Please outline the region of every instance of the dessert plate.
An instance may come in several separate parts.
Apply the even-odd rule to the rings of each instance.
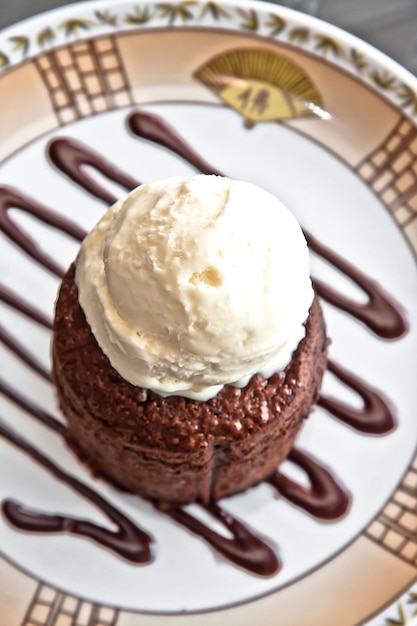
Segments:
[[[316,19],[266,2],[230,1],[125,2],[101,1],[79,3],[20,23],[0,34],[0,320],[1,324],[0,419],[0,590],[1,618],[7,626],[59,624],[102,626],[240,624],[342,625],[412,623],[417,596],[412,587],[417,577],[416,339],[417,307],[417,79],[381,53],[350,35]],[[322,299],[331,343],[329,367],[318,407],[305,425],[294,456],[281,469],[287,488],[266,483],[218,504],[232,522],[232,530],[199,506],[187,507],[176,521],[151,505],[90,475],[62,442],[63,427],[49,373],[50,324],[60,276],[76,255],[81,236],[95,223],[107,205],[133,182],[199,172],[216,172],[257,183],[283,200],[300,220],[310,244],[313,280]],[[267,577],[250,571],[250,551],[234,526],[240,521],[244,537],[256,538],[259,546],[275,551],[281,568]],[[152,562],[133,563],[126,552],[126,520],[152,541]],[[245,553],[240,566],[233,563],[234,548]]]

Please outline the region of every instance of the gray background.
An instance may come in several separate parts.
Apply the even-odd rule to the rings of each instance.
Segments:
[[[291,7],[317,16],[344,29],[357,35],[383,51],[417,75],[417,0],[283,0],[274,4]],[[0,29],[15,22],[43,11],[72,3],[68,0],[0,0]]]

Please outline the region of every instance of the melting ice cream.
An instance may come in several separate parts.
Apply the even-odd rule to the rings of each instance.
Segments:
[[[198,175],[190,178],[175,177],[142,185],[112,206],[83,242],[77,261],[76,277],[80,302],[90,326],[101,348],[119,374],[132,384],[153,390],[161,395],[179,395],[204,400],[211,398],[226,384],[245,385],[253,374],[260,373],[267,377],[285,367],[304,333],[303,325],[313,298],[307,245],[299,224],[289,210],[274,196],[253,184],[218,176]]]

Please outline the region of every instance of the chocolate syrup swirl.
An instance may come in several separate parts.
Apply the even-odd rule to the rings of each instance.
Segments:
[[[363,433],[376,435],[385,434],[391,431],[396,427],[397,421],[395,416],[396,410],[389,399],[380,392],[366,383],[360,378],[347,370],[332,360],[328,359],[327,369],[343,383],[358,394],[363,400],[363,408],[359,409],[354,408],[335,398],[326,396],[322,392],[317,403],[340,420],[355,429]]]
[[[30,352],[26,347],[20,344],[17,340],[12,337],[12,335],[0,326],[0,343],[6,346],[22,361],[43,378],[48,381],[52,380],[49,369],[46,369]]]
[[[117,531],[111,531],[87,521],[59,515],[50,515],[32,510],[11,500],[3,502],[3,512],[10,523],[22,530],[45,533],[65,532],[89,538],[134,563],[146,563],[152,561],[152,539],[94,491],[62,470],[7,426],[0,422],[0,435],[102,511],[117,527]],[[158,509],[195,534],[201,537],[230,561],[257,575],[270,576],[279,571],[281,564],[274,545],[254,532],[215,503],[205,506],[206,511],[223,524],[232,534],[232,538],[223,537],[179,506],[155,503]],[[369,295],[369,304],[359,305],[318,281],[314,281],[317,291],[330,302],[363,322],[378,335],[384,338],[401,337],[408,328],[404,311],[374,282],[308,235],[310,247],[357,283]],[[308,475],[310,486],[305,487],[287,477],[278,470],[266,479],[286,499],[310,514],[322,520],[336,520],[346,513],[350,504],[350,495],[326,467],[304,452],[294,449],[288,458]],[[81,242],[86,233],[74,223],[9,187],[0,186],[0,229],[23,251],[59,278],[64,272],[33,239],[13,222],[9,210],[15,207]],[[90,148],[73,139],[59,138],[50,142],[48,152],[51,162],[70,179],[89,193],[110,205],[116,198],[86,172],[88,165],[127,190],[134,188],[138,183]],[[322,396],[318,403],[334,416],[363,433],[382,434],[390,431],[395,425],[394,410],[383,395],[340,366],[330,361],[329,368],[333,375],[363,398],[364,408],[357,410],[333,398]],[[173,129],[155,115],[135,111],[128,119],[128,126],[135,135],[169,149],[202,172],[220,174],[183,141]],[[0,392],[40,422],[61,436],[65,436],[65,426],[0,380]],[[50,328],[50,321],[21,298],[0,287],[0,300],[43,326]],[[50,376],[22,346],[4,331],[0,336],[0,340],[34,371],[50,380]]]
[[[357,268],[330,249],[304,230],[305,235],[310,249],[330,263],[357,284],[368,296],[369,300],[364,304],[357,303],[318,279],[313,279],[315,291],[324,299],[338,308],[355,317],[362,322],[378,336],[385,339],[398,339],[408,331],[409,326],[406,312],[401,305],[392,298],[376,281],[372,280]]]
[[[82,241],[86,233],[79,226],[63,217],[37,202],[33,199],[25,196],[19,191],[7,186],[0,186],[0,229],[19,247],[38,263],[60,278],[64,275],[64,271],[47,253],[43,251],[31,237],[15,224],[10,215],[10,209],[19,209],[34,216],[40,221],[58,230],[67,234],[76,240]]]
[[[208,505],[201,505],[204,509],[220,522],[232,533],[232,540],[216,532],[195,517],[190,514],[182,507],[166,505],[162,502],[157,505],[158,509],[195,534],[201,537],[226,558],[246,570],[261,576],[271,576],[277,573],[282,566],[277,554],[277,547],[271,542],[258,536],[250,530],[248,526],[235,518],[216,503],[212,502]]]
[[[129,190],[133,189],[140,184],[140,183],[119,169],[82,143],[74,139],[64,138],[59,138],[51,141],[48,146],[47,151],[50,159],[54,165],[73,181],[94,196],[102,200],[108,205],[113,204],[117,198],[96,182],[85,170],[85,166],[90,166],[97,170],[104,176]]]
[[[132,563],[148,563],[153,560],[152,549],[152,540],[150,536],[135,525],[125,516],[97,493],[72,476],[62,470],[23,438],[0,421],[0,435],[47,470],[56,478],[67,485],[103,512],[116,527],[116,531],[110,530],[88,521],[67,516],[45,514],[28,508],[12,500],[5,500],[2,505],[3,514],[10,523],[22,530],[35,532],[50,533],[63,532],[87,538],[111,550]]]
[[[41,465],[59,480],[78,493],[97,508],[112,521],[118,530],[111,531],[91,522],[66,516],[45,514],[28,508],[12,500],[6,499],[2,505],[3,514],[10,523],[22,530],[43,533],[52,533],[63,532],[87,538],[115,552],[124,558],[134,563],[148,563],[153,560],[152,549],[152,538],[134,524],[125,516],[110,504],[96,492],[62,470],[19,435],[7,426],[0,419],[0,435]],[[66,426],[22,395],[0,380],[0,392],[39,422],[61,436],[65,434]]]
[[[340,518],[345,515],[349,508],[351,500],[350,494],[340,481],[334,477],[332,473],[309,454],[294,447],[287,459],[305,471],[309,480],[310,486],[306,487],[289,478],[278,469],[266,480],[276,488],[283,497],[318,519],[332,521]]]
[[[219,171],[214,168],[204,160],[177,134],[175,130],[156,115],[144,112],[136,112],[128,116],[127,125],[133,134],[151,142],[158,144],[174,153],[193,166],[203,174],[213,174],[222,175]]]
[[[17,340],[5,329],[0,324],[0,342],[6,346],[22,361],[46,380],[52,381],[50,370],[44,367],[33,355],[30,351]],[[18,311],[35,322],[45,327],[49,330],[52,328],[52,323],[45,315],[26,302],[21,298],[4,287],[0,285],[0,302],[2,301],[15,310]],[[40,262],[43,262],[41,257]]]
[[[52,327],[52,323],[50,319],[41,312],[36,309],[30,304],[26,302],[19,296],[18,296],[8,289],[0,285],[0,300],[14,309],[18,311],[51,331]]]
[[[64,435],[66,430],[66,426],[58,420],[32,402],[25,396],[21,394],[6,383],[0,379],[0,392],[12,402],[22,409],[38,422],[60,435]]]

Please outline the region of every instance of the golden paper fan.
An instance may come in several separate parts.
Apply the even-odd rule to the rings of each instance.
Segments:
[[[302,117],[314,115],[325,119],[329,117],[324,109],[321,96],[314,84],[304,70],[287,58],[269,50],[256,48],[239,48],[216,56],[195,71],[194,76],[208,87],[220,98],[244,117],[246,126],[250,127],[258,122]]]

